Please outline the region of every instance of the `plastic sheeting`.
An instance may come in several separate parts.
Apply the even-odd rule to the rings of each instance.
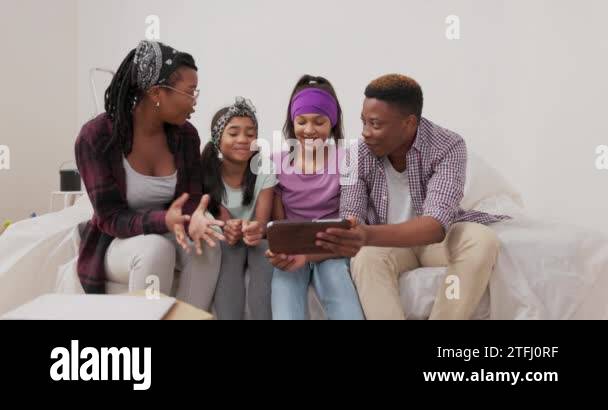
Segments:
[[[34,299],[42,294],[55,292],[58,287],[60,268],[74,260],[78,250],[79,238],[77,232],[78,223],[91,219],[92,209],[87,196],[80,198],[75,205],[62,211],[22,221],[10,226],[0,238],[0,315]]]
[[[473,175],[467,182],[463,203],[466,207],[494,213],[508,214],[516,218],[512,221],[492,225],[501,240],[501,252],[487,292],[475,314],[475,318],[506,319],[608,319],[608,238],[601,233],[526,217],[519,194],[494,170],[474,156],[468,167],[468,174]],[[82,293],[75,269],[79,241],[77,227],[79,223],[90,219],[93,210],[86,196],[79,199],[74,206],[59,212],[13,224],[0,238],[0,315],[45,293]],[[426,319],[430,313],[436,293],[443,279],[445,269],[422,269],[402,274],[400,281],[402,300],[408,319]],[[312,316],[319,316],[318,306],[311,306]]]

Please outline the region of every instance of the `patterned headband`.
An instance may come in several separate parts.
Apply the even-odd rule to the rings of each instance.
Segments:
[[[219,148],[219,142],[224,131],[228,123],[235,117],[247,117],[252,120],[256,129],[258,128],[258,124],[256,114],[256,109],[253,105],[250,100],[242,97],[237,97],[235,102],[222,117],[218,120],[217,124],[213,127],[212,132],[211,141],[218,150]]]
[[[159,42],[144,40],[138,44],[133,61],[136,67],[136,79],[138,87],[141,91],[146,91],[154,86],[164,84],[176,68],[176,57],[180,52]]]

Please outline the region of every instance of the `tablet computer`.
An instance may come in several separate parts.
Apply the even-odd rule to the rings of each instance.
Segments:
[[[322,232],[330,228],[350,229],[350,224],[349,220],[337,219],[335,220],[320,220],[305,222],[275,221],[269,223],[267,227],[267,237],[271,252],[277,254],[298,255],[302,254],[306,255],[315,254],[329,254],[331,252],[323,248],[316,246],[317,237],[317,233]]]

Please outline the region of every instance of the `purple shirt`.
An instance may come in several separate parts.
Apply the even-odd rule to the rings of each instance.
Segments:
[[[281,198],[287,220],[294,221],[309,221],[317,219],[335,219],[339,217],[341,188],[340,183],[340,175],[336,161],[329,160],[329,165],[323,170],[315,173],[305,174],[296,171],[294,167],[288,163],[287,152],[273,154],[273,161],[277,172],[278,184],[275,188],[275,193]],[[285,170],[281,167],[282,163]]]
[[[475,222],[486,225],[510,219],[504,215],[493,215],[473,210],[462,210],[459,205],[463,197],[466,175],[467,151],[465,142],[458,134],[437,125],[424,118],[420,123],[414,144],[407,154],[406,159],[412,204],[416,216],[429,216],[437,220],[447,232],[453,223],[462,222]],[[352,164],[348,183],[343,187],[341,201],[341,216],[345,218],[351,216],[356,217],[360,222],[372,225],[382,225],[387,224],[389,198],[387,182],[382,159],[378,158],[370,151],[365,143],[361,141],[358,146],[358,158],[347,158],[347,163]]]

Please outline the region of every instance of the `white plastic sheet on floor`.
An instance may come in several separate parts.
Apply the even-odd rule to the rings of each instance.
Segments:
[[[526,217],[519,195],[489,166],[474,156],[468,167],[468,180],[462,207],[515,216],[514,220],[494,225],[502,246],[497,265],[490,281],[489,291],[476,312],[475,318],[507,319],[608,319],[608,238],[602,234],[587,230]],[[82,293],[75,270],[79,238],[77,228],[79,223],[90,219],[93,210],[86,196],[79,199],[74,206],[59,212],[20,222],[10,227],[0,238],[0,315],[45,293]],[[428,316],[443,275],[442,269],[423,269],[403,274],[400,283],[404,308],[410,319],[424,319]]]

